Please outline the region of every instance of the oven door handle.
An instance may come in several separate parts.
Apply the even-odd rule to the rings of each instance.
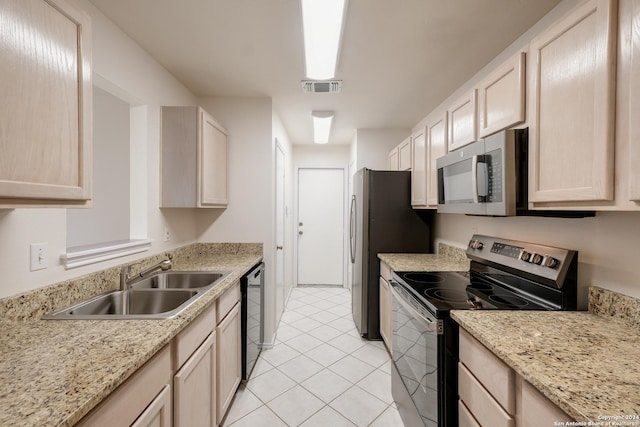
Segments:
[[[430,331],[439,334],[443,333],[442,321],[436,319],[424,313],[419,312],[406,301],[405,297],[402,296],[397,289],[401,287],[401,285],[393,280],[388,283],[390,283],[391,287],[390,289],[393,296],[404,309],[414,318],[418,320]]]

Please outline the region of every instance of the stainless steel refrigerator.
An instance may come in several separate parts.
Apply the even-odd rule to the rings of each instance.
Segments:
[[[370,339],[380,339],[379,298],[379,264],[378,253],[427,253],[431,251],[431,238],[430,231],[433,215],[432,211],[414,211],[411,206],[410,171],[377,171],[364,168],[356,172],[353,183],[354,187],[350,211],[350,254],[352,266],[352,314],[359,333],[364,337]]]

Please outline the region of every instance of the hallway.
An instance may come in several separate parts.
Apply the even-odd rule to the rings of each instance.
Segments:
[[[240,387],[222,426],[244,427],[273,426],[383,426],[396,427],[402,424],[391,395],[390,373],[391,365],[390,358],[382,342],[364,340],[360,338],[351,316],[351,298],[348,290],[341,288],[324,288],[305,287],[294,288],[279,326],[274,348],[262,351],[249,381]]]

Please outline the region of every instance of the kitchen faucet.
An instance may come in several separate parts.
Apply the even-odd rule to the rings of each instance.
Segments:
[[[125,291],[129,289],[132,282],[143,278],[158,270],[165,271],[171,269],[172,265],[172,256],[167,253],[167,258],[156,264],[131,277],[130,275],[132,266],[140,263],[136,263],[125,265],[121,268],[120,277],[120,290]]]

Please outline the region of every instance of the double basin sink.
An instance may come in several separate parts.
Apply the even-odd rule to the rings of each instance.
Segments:
[[[84,319],[93,320],[116,319],[166,319],[174,317],[192,304],[227,276],[229,272],[166,271],[138,280],[130,285],[130,289],[114,291],[91,298],[87,300],[43,316],[43,319]]]

